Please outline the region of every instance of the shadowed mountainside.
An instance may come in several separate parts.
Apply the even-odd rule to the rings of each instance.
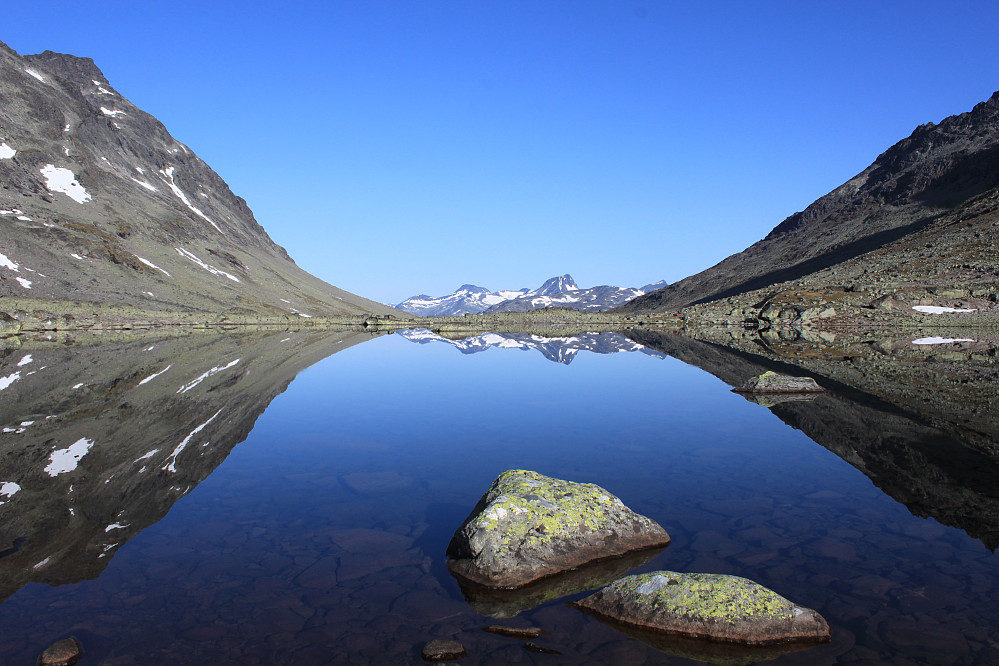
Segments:
[[[805,400],[766,397],[763,404],[782,420],[864,473],[880,489],[915,513],[961,529],[993,550],[999,547],[999,495],[994,482],[999,476],[999,453],[993,444],[999,440],[999,426],[995,421],[997,371],[987,349],[957,352],[953,357],[891,345],[878,348],[863,343],[847,348],[822,350],[806,341],[779,347],[750,333],[736,343],[716,343],[663,332],[636,329],[625,332],[632,340],[708,372],[733,387],[742,385],[747,379],[768,370],[813,377],[830,392]]]
[[[880,155],[871,166],[827,195],[780,223],[762,240],[702,272],[625,304],[617,311],[633,313],[670,310],[734,296],[780,283],[815,280],[836,283],[836,276],[814,276],[850,261],[853,265],[851,279],[860,281],[861,286],[879,288],[882,293],[940,276],[953,285],[995,281],[994,261],[962,261],[958,256],[995,248],[981,234],[995,235],[996,200],[999,195],[999,92],[976,106],[972,111],[920,126],[912,134]],[[918,248],[907,248],[902,241],[935,225],[938,230]],[[964,268],[961,275],[952,272]]]

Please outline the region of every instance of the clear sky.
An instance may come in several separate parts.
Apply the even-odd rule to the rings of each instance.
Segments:
[[[494,289],[535,287],[552,275],[571,273],[582,288],[602,284],[633,286],[695,274],[763,237],[773,226],[865,168],[877,155],[921,124],[969,110],[999,88],[999,3],[892,1],[685,2],[474,0],[241,2],[4,1],[0,39],[22,54],[51,50],[92,57],[118,91],[160,120],[246,199],[261,224],[305,269],[342,288],[391,304],[415,294],[444,295],[466,282]]]

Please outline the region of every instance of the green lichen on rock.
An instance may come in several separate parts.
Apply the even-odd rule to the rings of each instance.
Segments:
[[[472,582],[489,587],[514,588],[596,560],[620,556],[631,551],[667,545],[670,538],[657,523],[628,509],[620,499],[597,485],[559,480],[529,470],[507,470],[496,479],[463,525],[455,534],[448,549],[449,565],[454,573]]]
[[[596,593],[576,603],[578,607],[625,624],[691,637],[755,645],[802,641],[823,641],[829,639],[829,627],[825,620],[813,610],[796,605],[775,592],[748,579],[729,575],[659,571],[622,578]]]

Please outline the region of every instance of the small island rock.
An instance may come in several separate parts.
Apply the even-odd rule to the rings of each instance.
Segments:
[[[687,637],[747,645],[767,645],[787,643],[824,642],[830,640],[830,626],[816,611],[796,605],[771,590],[747,579],[729,575],[660,571],[625,577],[572,605],[599,616],[631,626]]]
[[[78,641],[73,637],[57,641],[48,647],[38,658],[36,662],[37,666],[71,666],[76,663],[82,655],[82,649]]]
[[[734,392],[755,394],[766,393],[810,393],[821,392],[825,391],[812,377],[799,377],[784,375],[772,371],[768,371],[747,381],[743,386],[733,389]]]
[[[511,589],[599,560],[618,557],[634,551],[666,546],[671,538],[658,523],[629,509],[618,498],[597,485],[564,481],[526,470],[507,470],[497,478],[453,537],[447,549],[448,567],[454,575],[485,587]]]

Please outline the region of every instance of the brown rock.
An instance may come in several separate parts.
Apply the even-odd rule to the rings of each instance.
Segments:
[[[73,636],[56,642],[51,645],[41,654],[36,662],[37,666],[71,666],[76,663],[83,654],[81,646]]]
[[[560,650],[542,645],[540,645],[532,641],[529,641],[524,644],[524,647],[527,651],[542,654],[562,655]]]
[[[545,634],[545,630],[535,627],[512,627],[500,625],[491,625],[483,628],[484,631],[516,639],[528,639],[537,638]]]
[[[432,640],[425,645],[422,651],[422,656],[424,660],[433,662],[457,659],[467,656],[467,653],[464,647],[460,642],[452,640]]]

